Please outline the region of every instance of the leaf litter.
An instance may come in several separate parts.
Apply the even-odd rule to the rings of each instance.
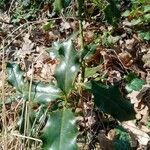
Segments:
[[[96,70],[101,81],[103,81],[110,85],[119,84],[121,87],[121,91],[123,95],[129,97],[130,101],[133,105],[136,112],[136,119],[133,121],[127,121],[121,124],[128,132],[131,137],[134,135],[134,138],[130,140],[135,143],[134,147],[138,148],[138,144],[140,144],[139,148],[140,147],[147,146],[150,139],[148,132],[147,124],[149,120],[149,94],[150,90],[149,83],[149,68],[150,64],[149,49],[149,44],[142,41],[130,30],[125,28],[118,40],[114,39],[105,45],[97,44],[101,42],[99,41],[96,43],[97,53],[94,54],[86,63],[92,68],[91,66],[99,66],[99,69]],[[36,28],[33,27],[33,29],[28,26],[23,27],[19,26],[20,27],[17,31],[15,25],[11,24],[11,21],[8,15],[2,13],[0,20],[0,27],[0,42],[2,43],[4,39],[5,45],[8,45],[5,51],[5,55],[7,61],[14,61],[21,65],[22,70],[26,71],[27,78],[37,80],[47,82],[53,80],[56,66],[58,64],[58,60],[49,57],[46,51],[52,44],[53,42],[58,40],[63,41],[69,35],[76,31],[76,21],[64,21],[61,19],[54,22],[55,26],[48,31],[44,31],[41,26],[35,24]],[[114,130],[111,126],[111,122],[108,114],[102,114],[97,110],[93,110],[93,102],[89,100],[84,102],[84,106],[80,107],[77,107],[79,113],[84,108],[85,112],[81,116],[79,120],[79,127],[83,134],[86,132],[90,133],[92,135],[88,143],[91,146],[97,138],[102,150],[103,149],[111,149],[114,140],[116,135],[113,135],[110,139],[110,132],[114,132]],[[146,88],[144,86],[137,91],[133,90],[128,95],[125,89],[125,83],[122,79],[124,74],[126,74],[131,71],[132,71],[140,77],[145,80],[147,85]],[[94,34],[97,29],[96,23],[94,27],[93,22],[89,22],[84,25],[84,37],[85,43],[90,44],[93,40],[97,40]],[[107,29],[103,26],[98,24],[98,29],[102,32]],[[80,43],[74,39],[77,48],[80,47]],[[10,107],[14,105],[18,109],[18,104],[20,107],[20,104],[12,103]],[[112,119],[112,126],[115,126],[116,121]],[[92,98],[87,94],[84,99]],[[10,123],[7,123],[11,130],[13,130]],[[8,118],[12,118],[11,114],[7,114]],[[114,45],[109,44],[115,40],[116,40]],[[0,54],[0,60],[2,60],[2,51]],[[105,72],[107,74],[103,76],[99,76]],[[9,107],[8,112],[13,111]],[[101,131],[105,128],[106,132]],[[9,120],[10,122],[14,122],[13,120]],[[104,62],[100,63],[101,59]],[[146,128],[143,131],[143,126]],[[22,31],[22,34],[18,34]],[[3,48],[1,44],[1,49]],[[31,67],[33,63],[33,68]]]

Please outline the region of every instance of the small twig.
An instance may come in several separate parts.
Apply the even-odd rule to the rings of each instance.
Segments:
[[[82,4],[80,0],[76,0],[78,8],[79,25],[79,29],[80,43],[81,45],[80,50],[81,52],[84,51],[84,43],[83,30],[83,26],[82,21],[83,23],[82,12]],[[81,86],[79,89],[79,91],[80,99],[82,107],[83,117],[83,121],[86,128],[86,122],[85,116],[84,112],[85,114],[85,110],[83,98],[83,90]],[[80,82],[81,84],[84,83],[85,73],[85,63],[82,57],[81,60],[81,77]],[[83,146],[83,150],[86,144],[86,142],[87,140],[85,136],[84,141],[85,141]],[[85,131],[86,133],[86,130]]]
[[[81,46],[80,51],[83,51],[84,49],[84,41],[83,30],[83,26],[82,22],[83,24],[82,10],[83,6],[82,8],[82,2],[81,4],[80,0],[77,0],[78,10],[79,24],[79,30],[80,42]],[[85,74],[85,63],[82,57],[81,59],[81,64],[82,62],[81,69],[81,82],[84,82]],[[84,2],[83,3],[84,5]]]
[[[27,30],[28,29],[24,29],[24,30],[20,32],[22,33],[20,33],[16,36],[5,46],[1,49],[0,50],[5,49],[17,38]]]
[[[2,19],[0,19],[0,22],[6,24],[11,24],[13,23],[5,21]]]
[[[3,142],[4,140],[4,150],[7,150],[7,127],[6,114],[5,99],[5,78],[6,80],[5,71],[5,57],[3,56],[5,56],[4,41],[3,39],[3,52],[2,67],[2,101],[3,105],[2,110],[3,120],[2,118],[3,123],[4,135]]]
[[[33,75],[33,62],[31,68],[32,72],[29,84],[29,93],[28,98],[29,96],[27,106],[26,116],[26,120],[27,124],[26,122],[27,128],[26,127],[27,130],[27,135],[31,135],[31,133],[29,133],[29,127],[30,121],[31,107],[31,95],[32,89]],[[29,141],[27,139],[26,144],[27,145]]]
[[[42,142],[42,140],[35,138],[26,136],[13,133],[12,135],[15,136],[22,138],[28,139],[40,142]]]
[[[4,40],[6,41],[11,35],[12,37],[12,34],[18,31],[18,30],[31,24],[31,25],[35,24],[33,25],[38,24],[45,22],[55,20],[64,19],[64,17],[57,17],[59,18],[46,19],[38,21],[33,21],[27,22],[21,25],[9,34],[8,34]],[[4,49],[8,47],[12,42],[24,32],[28,29],[25,28],[22,32],[21,30],[21,33],[20,33],[15,37],[11,40],[13,41],[10,41],[5,47],[4,45]],[[75,19],[75,17],[65,17],[66,19],[70,18],[68,19],[73,18]],[[3,48],[0,49],[1,51]]]
[[[8,35],[5,39],[6,40],[7,39],[14,33],[23,27],[27,26],[31,24],[32,26],[32,24],[36,25],[34,24],[39,24],[49,21],[57,20],[62,19],[64,19],[64,17],[56,17],[58,18],[45,19],[37,21],[29,21],[21,25],[9,34]],[[70,19],[70,18],[74,19],[78,19],[75,17],[65,17],[65,19]]]
[[[10,11],[12,7],[15,0],[12,0],[8,11],[8,14],[10,14]]]

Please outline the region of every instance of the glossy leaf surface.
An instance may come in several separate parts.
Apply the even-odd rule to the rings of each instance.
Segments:
[[[60,62],[58,66],[56,67],[55,76],[58,85],[61,90],[66,94],[68,94],[73,87],[75,79],[79,70],[80,65],[79,60],[78,52],[75,50],[71,40],[69,40],[67,41],[60,44],[62,45],[56,45],[58,53],[59,53]]]
[[[78,134],[77,129],[75,123],[75,119],[74,114],[70,111],[72,110],[65,109],[63,110],[61,110],[54,112],[51,113],[47,121],[46,125],[43,130],[43,134],[42,134],[41,138],[43,142],[43,149],[46,150],[76,150],[77,148],[76,142],[77,134]]]
[[[130,120],[135,118],[135,113],[134,109],[132,105],[128,100],[123,97],[117,86],[107,86],[100,84],[99,84],[94,81],[92,82],[91,83],[91,90],[94,96],[94,100],[96,105],[105,113],[107,113],[111,115],[115,118],[121,121],[123,121]]]
[[[61,94],[61,90],[52,84],[48,84],[38,83],[33,82],[31,87],[30,96],[31,100],[38,103],[47,103],[57,99],[58,98],[62,96]],[[8,80],[9,83],[16,88],[16,90],[20,95],[22,97],[27,100],[29,99],[29,81],[25,80],[23,76],[23,72],[20,69],[19,65],[17,64],[9,64],[11,63],[7,64]]]
[[[64,8],[68,6],[69,6],[69,5],[71,1],[72,0],[55,0],[53,4],[55,12],[60,13],[62,10]]]
[[[144,80],[138,78],[134,78],[132,81],[125,86],[126,90],[129,92],[135,91],[139,91],[145,83]]]
[[[119,126],[114,129],[116,134],[115,138],[116,136],[116,138],[113,139],[113,146],[115,150],[130,150],[131,149],[131,145],[132,141],[130,135],[127,130],[120,126]]]
[[[7,66],[8,80],[9,83],[16,88],[17,91],[22,92],[23,90],[24,84],[25,84],[23,75],[24,73],[20,70],[19,65],[14,63],[12,64],[8,63]]]
[[[116,2],[113,0],[109,0],[109,3],[104,10],[105,16],[105,18],[109,24],[114,25],[116,25],[117,24],[119,19],[120,19],[121,15],[119,10],[116,5]]]

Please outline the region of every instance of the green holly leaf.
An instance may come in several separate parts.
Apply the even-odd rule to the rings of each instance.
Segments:
[[[113,138],[113,146],[115,150],[130,150],[131,148],[131,143],[132,141],[130,135],[127,130],[120,126],[119,126],[114,129],[115,131],[115,135],[116,133],[115,138],[114,140]]]
[[[55,73],[55,75],[54,75],[57,81],[58,87],[67,95],[73,87],[75,79],[79,70],[80,65],[79,61],[79,57],[78,53],[75,49],[73,45],[71,39],[60,44],[59,46],[55,44],[58,49],[57,50],[59,54],[60,62],[56,68]]]
[[[119,10],[116,5],[116,2],[113,0],[109,0],[109,3],[104,10],[105,18],[109,24],[113,25],[114,26],[117,24],[119,19],[120,19],[121,15],[120,11]]]
[[[43,142],[43,149],[46,150],[51,150],[49,149],[56,150],[60,150],[64,149],[65,150],[77,150],[77,146],[76,142],[77,134],[78,134],[77,129],[75,123],[75,117],[71,110],[65,109],[61,110],[59,110],[51,113],[43,130],[43,132],[41,136],[41,138]]]
[[[25,74],[21,71],[21,70],[18,64],[13,63],[13,64],[8,63],[7,65],[8,81],[11,85],[15,87],[18,94],[26,100],[28,100],[29,98],[29,92],[30,94],[30,99],[33,101],[39,103],[48,103],[57,99],[58,98],[62,97],[62,93],[60,89],[54,85],[52,84],[37,83],[33,82],[30,90],[29,82],[27,79],[26,81],[23,75]]]
[[[141,79],[137,78],[135,78],[129,82],[125,87],[128,92],[137,91],[139,91],[145,83],[145,81]]]
[[[130,120],[135,118],[135,112],[133,106],[128,100],[123,97],[117,86],[106,86],[102,84],[98,84],[97,82],[93,81],[92,80],[91,85],[86,86],[89,88],[87,89],[90,89],[94,96],[94,100],[97,107],[101,109],[100,110],[111,115],[115,118],[121,121],[123,121]]]
[[[48,103],[62,97],[62,93],[60,89],[54,85],[52,84],[35,83],[34,84],[33,82],[32,87],[30,92],[31,94],[31,99],[36,102],[41,103]],[[28,98],[29,93],[28,91],[24,91],[24,95],[26,96],[23,96]]]
[[[48,54],[49,53],[50,58],[55,59],[60,59],[61,58],[59,54],[59,50],[60,50],[62,45],[58,42],[54,42],[52,46],[52,48],[48,49],[47,50]]]
[[[18,92],[22,92],[22,90],[24,86],[25,81],[24,80],[24,76],[23,78],[24,73],[20,70],[19,65],[14,63],[10,64],[12,63],[7,63],[7,69],[8,77],[8,81],[11,85],[15,87]]]
[[[54,8],[54,10],[56,13],[60,13],[61,12],[63,8],[68,7],[71,1],[72,0],[55,0],[53,4]]]

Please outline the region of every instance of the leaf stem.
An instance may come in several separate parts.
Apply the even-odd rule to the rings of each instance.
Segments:
[[[84,49],[84,43],[83,28],[83,15],[82,17],[83,10],[84,0],[77,0],[78,11],[79,23],[79,31],[80,41],[81,47],[80,51],[83,51]],[[81,63],[82,61],[81,68],[81,82],[84,82],[85,74],[85,63],[82,57],[81,59]]]
[[[83,22],[81,18],[80,17],[79,24],[79,31],[80,37],[81,51],[85,50],[84,49],[84,44],[83,31],[83,26],[82,22]]]

